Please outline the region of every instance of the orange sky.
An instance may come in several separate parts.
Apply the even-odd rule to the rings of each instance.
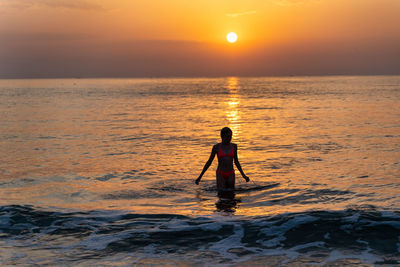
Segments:
[[[394,0],[215,0],[190,1],[186,0],[150,0],[142,1],[108,0],[0,0],[0,78],[27,77],[123,77],[150,76],[214,76],[237,75],[249,76],[272,75],[376,74],[400,74],[400,0]],[[225,37],[229,31],[237,32],[239,39],[236,44],[227,44]]]

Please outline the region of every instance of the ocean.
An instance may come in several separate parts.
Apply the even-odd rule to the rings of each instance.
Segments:
[[[400,266],[400,76],[325,76],[321,77],[260,77],[112,79],[36,79],[0,80],[0,265],[99,266],[319,266]],[[242,168],[252,181],[247,183],[236,170],[236,191],[217,193],[215,178],[216,158],[198,186],[194,183],[210,154],[212,146],[220,141],[219,130],[226,126],[231,128]]]

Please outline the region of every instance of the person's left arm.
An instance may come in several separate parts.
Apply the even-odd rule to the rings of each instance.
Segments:
[[[242,168],[238,159],[237,151],[238,149],[237,150],[237,146],[235,143],[234,148],[234,161],[237,168],[241,174],[242,176],[246,181],[246,182],[250,181],[249,177],[245,175],[245,174],[242,169]]]

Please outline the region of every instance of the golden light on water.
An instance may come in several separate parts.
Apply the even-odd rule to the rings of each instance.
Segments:
[[[399,112],[390,112],[397,104],[389,91],[380,92],[377,99],[364,98],[359,102],[360,94],[348,93],[349,101],[342,101],[342,94],[336,94],[336,84],[331,85],[331,78],[249,78],[229,77],[216,79],[170,79],[166,80],[140,79],[104,79],[96,81],[87,79],[0,81],[4,89],[8,83],[19,88],[46,88],[55,94],[44,98],[42,94],[32,93],[20,95],[12,94],[3,97],[5,102],[15,102],[16,106],[0,105],[0,110],[8,122],[2,133],[8,137],[0,143],[3,164],[9,167],[0,170],[4,190],[0,190],[0,204],[30,205],[81,210],[126,210],[136,214],[165,213],[201,216],[211,214],[217,209],[218,194],[214,191],[216,159],[198,187],[193,182],[208,158],[212,143],[220,141],[219,136],[209,125],[228,126],[233,130],[233,142],[239,145],[239,159],[244,171],[253,182],[248,183],[237,173],[237,187],[246,189],[275,183],[278,187],[237,192],[236,197],[242,201],[236,206],[235,215],[253,216],[291,212],[300,212],[304,209],[344,209],[350,204],[356,204],[359,198],[349,199],[342,202],[316,201],[288,205],[286,199],[302,198],[302,191],[311,189],[317,193],[310,198],[320,199],[319,194],[324,185],[346,192],[350,190],[363,193],[395,196],[397,188],[391,186],[396,171],[381,167],[387,163],[395,166],[398,152],[391,142],[399,131],[393,126]],[[398,77],[338,78],[341,84],[367,84],[366,90],[372,92],[377,83],[398,84]],[[300,85],[315,83],[313,88],[335,93],[330,100],[299,97],[291,94]],[[170,88],[166,92],[182,91],[185,98],[180,94],[165,97],[163,90],[141,95],[143,86],[153,88],[160,85]],[[216,101],[213,92],[199,99],[198,90],[223,87]],[[375,146],[381,150],[352,150],[348,143],[356,141],[366,147]],[[133,93],[122,97],[112,97],[126,87],[128,83]],[[102,91],[94,99],[89,93],[93,84]],[[393,200],[389,199],[369,202],[391,206]],[[195,89],[187,94],[184,90],[188,84]],[[84,94],[72,89],[74,83]],[[388,182],[374,178],[386,176]],[[388,96],[382,104],[382,93]],[[343,177],[340,184],[336,183],[338,177]],[[370,114],[365,119],[361,114]],[[347,136],[350,129],[353,137]],[[313,182],[318,176],[318,183]]]
[[[239,79],[236,77],[230,77],[227,81],[227,88],[229,92],[229,98],[226,102],[228,106],[226,112],[226,117],[228,121],[228,125],[232,130],[235,136],[239,137],[239,136],[241,129],[240,130],[241,117],[239,112],[240,96],[238,92],[239,92],[240,87],[239,86]]]

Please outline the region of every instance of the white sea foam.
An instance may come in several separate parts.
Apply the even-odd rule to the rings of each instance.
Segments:
[[[399,253],[400,251],[400,234],[398,237],[399,243],[397,243],[398,251]]]
[[[377,262],[382,261],[382,258],[379,257],[371,253],[369,249],[359,254],[344,254],[338,250],[334,250],[330,252],[329,256],[324,260],[324,264],[326,264],[340,260],[345,259],[360,259],[363,263],[372,264],[376,263]]]
[[[121,240],[124,238],[128,238],[130,235],[129,231],[125,231],[127,232],[121,232],[116,234],[98,235],[96,233],[92,233],[89,237],[82,241],[76,244],[75,247],[78,246],[85,246],[86,249],[93,250],[102,250],[106,248],[110,243]]]
[[[230,249],[237,248],[243,248],[244,246],[241,241],[243,237],[244,233],[243,227],[242,226],[237,224],[233,224],[233,234],[226,238],[212,244],[208,249],[208,250],[219,253],[223,257],[232,259],[238,258],[237,254],[231,253],[229,251]]]
[[[318,220],[318,218],[308,215],[298,215],[279,225],[271,225],[276,222],[270,222],[271,226],[269,227],[264,227],[261,232],[267,235],[275,235],[278,233],[284,233],[288,230],[306,223],[309,223]]]

